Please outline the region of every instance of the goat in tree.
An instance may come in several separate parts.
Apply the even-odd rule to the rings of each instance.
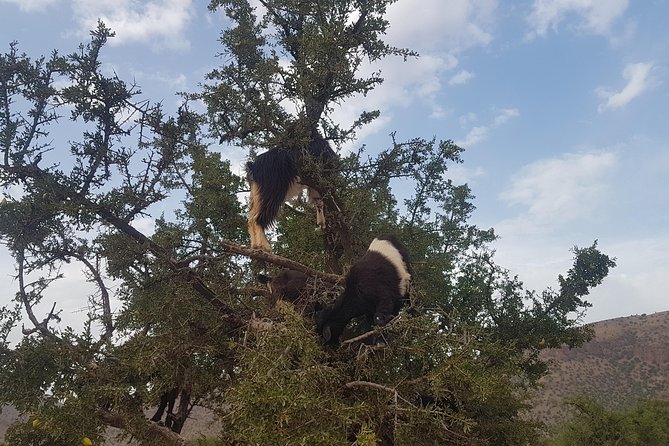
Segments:
[[[270,293],[270,298],[269,302],[272,307],[280,300],[284,300],[293,303],[299,300],[303,291],[306,287],[309,276],[302,272],[289,269],[284,269],[272,277],[260,273],[256,276],[259,282],[266,285]]]
[[[156,422],[161,422],[161,421],[166,409],[167,409],[166,427],[171,427],[171,422],[174,415],[173,411],[175,403],[179,393],[179,388],[175,387],[169,391],[162,394],[160,397],[159,405],[156,412],[150,420]]]
[[[289,269],[283,269],[271,277],[261,273],[257,275],[258,281],[266,285],[270,291],[269,304],[273,308],[279,300],[283,300],[294,305],[297,310],[304,316],[313,320],[318,313],[322,311],[326,304],[327,299],[323,294],[323,288],[317,294],[314,289],[315,285],[314,278],[302,272]]]
[[[270,252],[271,248],[265,234],[265,230],[275,224],[279,212],[284,202],[288,201],[300,195],[306,187],[308,194],[308,203],[317,209],[317,223],[321,228],[325,228],[325,218],[323,208],[323,201],[319,192],[301,183],[294,153],[282,148],[273,148],[255,157],[255,161],[250,161],[246,163],[247,177],[250,187],[250,198],[248,220],[248,229],[252,248],[257,248]],[[333,159],[337,156],[329,145],[327,141],[315,131],[307,148],[309,155],[323,162]]]
[[[409,299],[409,286],[413,273],[409,260],[408,251],[395,236],[387,236],[374,239],[365,254],[353,264],[346,277],[344,291],[332,308],[325,310],[317,329],[326,344],[336,344],[346,326],[353,318],[365,315],[370,324],[382,326],[389,322]]]

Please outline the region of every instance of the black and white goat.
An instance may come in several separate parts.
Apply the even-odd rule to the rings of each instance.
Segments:
[[[273,225],[284,202],[288,201],[300,195],[306,187],[308,194],[308,203],[317,209],[317,223],[321,228],[325,228],[325,220],[322,197],[317,191],[302,184],[295,161],[295,154],[281,148],[273,148],[255,157],[255,161],[250,161],[246,163],[247,177],[250,187],[250,198],[248,220],[248,230],[251,241],[251,247],[271,251],[271,247],[265,235],[265,230]],[[315,133],[307,149],[311,156],[324,162],[335,158],[336,154],[325,139]]]
[[[331,309],[325,310],[317,329],[326,344],[336,344],[348,323],[355,317],[365,315],[369,323],[380,326],[387,324],[409,300],[409,287],[413,272],[409,260],[408,251],[395,236],[374,238],[365,254],[352,265],[346,277],[344,291]]]

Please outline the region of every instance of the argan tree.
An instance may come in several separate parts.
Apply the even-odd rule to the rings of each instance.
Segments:
[[[362,63],[395,56],[398,63],[417,54],[383,43],[389,0],[335,0],[324,2],[297,0],[262,0],[254,10],[247,0],[217,0],[209,8],[224,11],[233,24],[221,33],[222,66],[208,74],[200,91],[183,94],[183,104],[172,116],[142,97],[138,86],[101,72],[100,56],[113,33],[100,23],[89,43],[70,54],[31,59],[13,42],[0,58],[0,171],[4,197],[0,207],[0,238],[15,260],[15,289],[0,313],[0,402],[11,404],[28,417],[12,426],[7,437],[11,445],[77,445],[85,435],[96,444],[106,438],[110,425],[144,445],[187,444],[180,433],[194,405],[208,407],[221,424],[212,444],[524,445],[536,440],[539,426],[523,414],[528,394],[548,368],[538,357],[539,349],[586,343],[592,332],[580,325],[590,289],[600,283],[615,263],[593,246],[574,249],[574,267],[559,277],[560,289],[531,292],[495,262],[489,246],[495,232],[469,224],[473,197],[468,186],[454,184],[443,174],[461,158],[462,149],[450,141],[389,139],[386,147],[340,155],[334,167],[325,168],[304,150],[314,135],[325,137],[335,149],[355,139],[356,131],[379,115],[377,110],[366,111],[348,128],[332,120],[334,105],[361,97],[383,81],[379,73],[360,78]],[[315,332],[314,318],[285,302],[269,307],[265,290],[255,283],[256,271],[290,267],[310,275],[306,298],[330,304],[341,290],[342,275],[376,234],[395,233],[410,249],[414,271],[411,308],[380,329],[371,332],[353,322],[338,348],[325,348]],[[299,204],[283,213],[274,234],[274,255],[246,248],[245,203],[237,198],[248,187],[216,150],[219,144],[230,144],[253,155],[266,148],[281,147],[293,153],[303,181],[325,197],[327,227],[316,232],[312,213]],[[49,295],[65,264],[78,263],[94,291],[81,299],[89,314],[83,327],[63,327],[60,306]],[[173,413],[162,423],[152,422],[145,412],[170,396],[176,397]],[[155,212],[158,203],[175,210],[156,218],[153,234],[138,231],[136,221]],[[391,188],[397,179],[414,192],[399,204]],[[194,113],[188,104],[204,100],[206,113]],[[22,339],[9,342],[18,329]]]

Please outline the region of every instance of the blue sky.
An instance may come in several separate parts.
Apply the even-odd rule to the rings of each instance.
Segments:
[[[530,289],[556,285],[556,276],[570,268],[572,245],[586,246],[598,239],[601,250],[617,258],[618,264],[604,284],[593,293],[587,321],[669,310],[669,197],[669,88],[667,83],[669,63],[669,2],[662,0],[538,0],[516,1],[476,0],[401,0],[389,9],[389,43],[417,50],[422,57],[405,62],[389,58],[366,70],[381,68],[385,83],[365,98],[355,98],[337,109],[336,118],[349,123],[361,110],[379,108],[382,117],[360,133],[356,145],[364,143],[371,149],[389,146],[391,132],[396,131],[399,140],[415,137],[453,139],[465,148],[464,163],[447,173],[456,180],[468,182],[476,196],[474,223],[495,229],[501,238],[494,245],[499,263],[517,273]],[[28,55],[48,54],[54,48],[65,54],[76,49],[101,17],[117,34],[103,55],[106,70],[115,70],[123,80],[135,79],[147,98],[177,105],[176,91],[194,91],[209,70],[219,64],[217,36],[226,23],[222,14],[208,12],[204,1],[172,0],[102,2],[95,0],[0,0],[0,45],[16,40]],[[74,320],[85,305],[85,296],[74,296],[66,280],[53,294]],[[225,149],[235,166],[241,168],[244,152]],[[67,265],[70,282],[79,280],[75,267]],[[14,271],[6,259],[0,265],[8,276]],[[151,221],[137,222],[150,231]]]

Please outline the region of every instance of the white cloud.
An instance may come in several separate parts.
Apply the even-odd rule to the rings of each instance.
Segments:
[[[457,144],[465,148],[470,147],[486,139],[491,129],[505,124],[511,119],[519,116],[520,114],[518,110],[514,108],[505,108],[500,111],[493,119],[491,124],[475,126],[471,128],[463,140],[457,142]],[[477,120],[476,115],[470,112],[469,114],[460,117],[460,122],[463,126],[469,123]]]
[[[597,88],[596,93],[605,101],[598,106],[599,113],[608,109],[617,109],[626,105],[632,100],[647,90],[652,83],[652,79],[650,75],[654,63],[636,63],[626,65],[623,71],[623,77],[627,82],[623,89],[617,92],[612,92],[602,87]]]
[[[116,33],[116,37],[110,41],[111,45],[132,42],[150,42],[158,46],[175,49],[188,48],[190,44],[184,36],[185,29],[190,21],[193,9],[192,0],[158,0],[146,2],[137,2],[130,0],[119,0],[112,2],[101,2],[97,0],[75,0],[73,4],[74,14],[80,26],[80,32],[85,33],[96,27],[96,23],[100,19]]]
[[[591,33],[604,35],[608,34],[614,22],[622,16],[628,6],[629,0],[535,0],[528,20],[532,28],[532,32],[528,37],[545,36],[549,29],[557,31],[558,25],[571,15],[575,15],[580,19],[579,28]]]
[[[178,73],[152,72],[153,73],[133,70],[132,75],[138,80],[153,83],[159,82],[169,87],[169,91],[184,91],[188,86],[188,79],[186,75],[182,73]]]
[[[464,148],[470,147],[482,141],[487,138],[489,131],[488,126],[476,126],[471,128],[463,140],[457,142],[458,145]]]
[[[448,112],[436,102],[436,95],[441,89],[441,81],[442,73],[452,69],[457,63],[457,59],[450,55],[442,57],[433,55],[426,55],[416,59],[409,59],[405,62],[392,58],[386,58],[373,65],[364,67],[361,76],[368,76],[373,72],[381,70],[384,82],[368,94],[363,100],[357,99],[348,100],[335,109],[334,119],[345,126],[351,124],[363,110],[381,110],[383,119],[377,119],[372,126],[367,125],[359,135],[359,139],[380,130],[390,121],[392,114],[391,110],[398,107],[405,108],[419,102],[427,104],[431,109],[431,117],[438,118],[445,116]]]
[[[454,184],[464,184],[466,183],[470,185],[475,182],[476,179],[483,177],[486,173],[484,169],[480,167],[477,167],[472,169],[468,168],[461,164],[450,165],[445,175],[445,176],[451,180]]]
[[[601,286],[594,289],[588,299],[593,305],[585,320],[593,321],[635,314],[669,310],[666,291],[669,287],[669,235],[666,230],[669,214],[661,211],[667,209],[669,201],[664,193],[668,185],[669,159],[666,142],[637,137],[603,150],[567,154],[533,163],[519,171],[501,197],[514,213],[512,217],[499,222],[489,221],[483,227],[492,226],[501,238],[494,243],[498,262],[518,274],[529,288],[542,289],[546,286],[557,287],[556,275],[568,271],[572,262],[571,246],[587,247],[597,238],[601,251],[617,259],[617,266]]]
[[[450,115],[450,111],[446,110],[441,106],[437,104],[433,104],[432,107],[432,111],[430,114],[430,118],[435,119],[441,119],[446,117]]]
[[[448,82],[449,85],[461,85],[466,83],[474,77],[474,74],[464,69],[459,71],[459,72],[452,76]]]
[[[367,99],[385,105],[398,105],[406,106],[412,103],[417,97],[426,100],[434,98],[435,94],[441,90],[441,80],[443,73],[453,69],[458,63],[458,59],[451,55],[442,56],[434,55],[424,55],[417,59],[410,59],[406,62],[401,62],[396,59],[390,58],[385,59],[375,66],[370,67],[370,71],[380,69],[385,80],[383,84],[369,94]]]
[[[387,58],[365,68],[363,75],[380,70],[385,82],[363,98],[355,98],[342,105],[336,113],[336,118],[344,123],[352,122],[362,110],[380,109],[384,121],[377,120],[377,125],[370,129],[364,129],[367,135],[380,131],[391,121],[393,108],[404,108],[418,104],[429,107],[429,117],[440,120],[451,112],[439,103],[439,95],[447,81],[454,77],[449,72],[458,66],[458,54],[468,49],[489,44],[492,38],[497,0],[449,0],[448,7],[444,7],[443,0],[412,0],[393,3],[388,7],[387,18],[390,22],[390,27],[384,39],[391,45],[418,51],[421,57],[403,62],[395,58]],[[461,73],[459,81],[464,83],[466,74]]]
[[[397,1],[389,7],[387,17],[390,21],[391,25],[388,32],[388,39],[391,44],[402,47],[407,47],[421,51],[431,51],[437,49],[441,51],[445,48],[451,52],[458,52],[474,46],[486,46],[492,39],[492,31],[497,4],[497,0],[450,0],[446,7],[442,0]]]
[[[554,232],[567,223],[586,220],[601,204],[607,192],[607,175],[611,173],[617,165],[617,155],[612,152],[601,151],[575,154],[567,153],[561,157],[537,161],[523,168],[512,180],[510,188],[500,193],[499,197],[510,206],[520,206],[525,209],[516,217],[502,222],[497,226],[503,236],[518,236],[523,237],[529,233]]]
[[[137,230],[147,236],[152,236],[155,232],[155,218],[148,216],[142,216],[134,219],[131,224]]]
[[[493,123],[494,126],[499,126],[504,124],[511,119],[519,116],[519,111],[516,109],[512,109],[506,108],[508,109],[502,109],[500,114],[499,114],[494,118]]]
[[[43,11],[49,7],[57,2],[59,0],[0,0],[0,3],[11,3],[17,5],[21,11],[28,12],[34,12]]]
[[[580,236],[578,240],[569,238],[575,235],[570,234],[557,240],[550,240],[543,236],[539,237],[527,236],[510,239],[503,237],[494,243],[497,262],[519,276],[527,289],[542,290],[548,287],[558,289],[557,275],[566,273],[573,263],[573,254],[569,248],[574,245],[585,248],[598,238],[598,248],[605,254],[615,258],[617,265],[599,287],[594,288],[586,298],[593,306],[587,312],[584,322],[591,322],[629,315],[669,310],[665,291],[669,288],[669,277],[666,273],[669,268],[669,236],[660,236],[637,239],[612,240],[600,237],[593,231],[589,234]]]
[[[589,299],[593,305],[593,309],[588,319],[594,321],[627,315],[656,312],[669,310],[666,292],[669,287],[669,277],[666,273],[669,268],[669,236],[659,236],[640,239],[634,239],[602,245],[601,248],[608,254],[616,258],[617,266],[603,284],[593,292]]]
[[[468,112],[468,113],[459,117],[459,122],[462,127],[465,127],[469,125],[478,121],[478,116],[473,112]]]

